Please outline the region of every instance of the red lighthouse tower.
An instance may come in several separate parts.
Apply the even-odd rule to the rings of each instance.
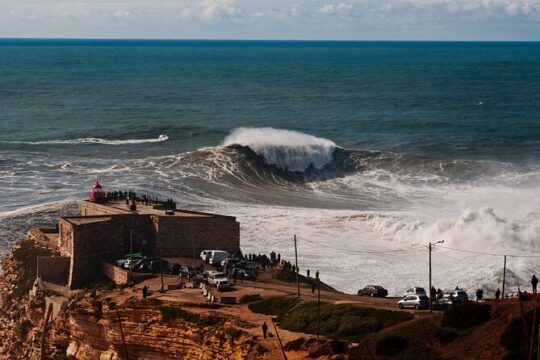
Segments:
[[[97,180],[96,182],[92,187],[92,191],[89,195],[89,199],[90,201],[98,203],[105,202],[106,198],[106,197],[101,184]]]

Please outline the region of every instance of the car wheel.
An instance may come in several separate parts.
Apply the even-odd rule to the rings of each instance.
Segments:
[[[374,293],[370,293],[370,296],[373,297],[374,297]]]
[[[403,309],[403,305],[402,304],[398,304],[398,308],[401,309]]]
[[[419,310],[419,305],[415,305],[414,309],[415,307],[415,310]]]

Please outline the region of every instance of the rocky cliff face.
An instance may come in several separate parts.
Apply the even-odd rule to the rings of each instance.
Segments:
[[[29,266],[36,252],[41,252],[31,244],[25,243],[14,248],[14,252],[2,261],[3,272],[0,276],[0,359],[40,359],[43,354],[48,359],[176,359],[262,359],[265,349],[240,329],[233,321],[219,316],[208,309],[181,307],[156,300],[145,300],[130,298],[128,293],[120,290],[106,291],[101,294],[82,292],[65,300],[65,304],[43,332],[46,299],[51,295],[37,290],[31,298],[27,292],[32,287],[28,280],[36,275]]]

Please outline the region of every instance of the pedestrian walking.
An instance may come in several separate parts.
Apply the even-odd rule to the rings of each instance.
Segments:
[[[266,323],[266,321],[265,321],[262,326],[262,330],[264,339],[268,338],[267,337],[267,333],[268,327]]]
[[[501,292],[499,288],[496,290],[495,296],[497,301],[498,299],[499,301],[500,295],[501,297]]]
[[[142,292],[143,299],[146,299],[148,294],[148,286],[145,285],[144,287],[143,285]]]
[[[537,288],[538,280],[535,275],[533,275],[531,281],[532,288],[533,292],[533,294],[536,294],[537,292]]]

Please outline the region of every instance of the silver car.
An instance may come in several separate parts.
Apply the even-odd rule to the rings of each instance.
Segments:
[[[422,309],[428,308],[429,306],[429,300],[427,296],[425,295],[410,295],[406,296],[398,302],[398,306],[400,309],[407,308],[413,308],[417,310]]]

